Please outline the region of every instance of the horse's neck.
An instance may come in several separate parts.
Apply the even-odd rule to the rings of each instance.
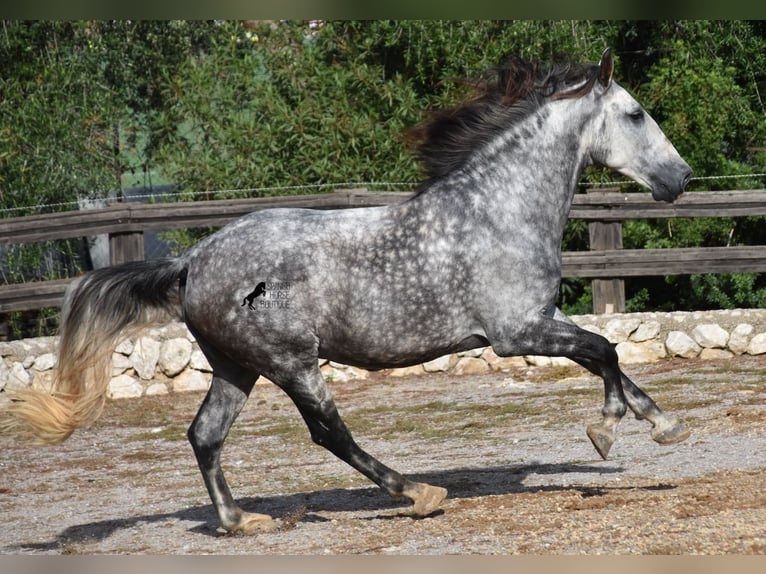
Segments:
[[[482,150],[461,170],[440,182],[438,193],[446,200],[446,194],[450,196],[448,203],[474,213],[475,217],[494,223],[498,228],[515,229],[534,225],[540,233],[555,239],[563,233],[577,183],[588,160],[580,142],[579,127],[568,121],[563,130],[549,114],[540,123],[534,115],[497,139]],[[438,200],[435,193],[431,200]]]
[[[580,102],[576,100],[569,100],[549,104],[501,137],[500,141],[508,142],[504,148],[505,159],[497,162],[499,169],[498,175],[506,174],[504,185],[513,193],[523,195],[526,200],[550,206],[559,205],[567,213],[578,181],[585,166],[588,162],[586,148],[583,144],[586,119],[578,120],[584,114],[575,108]]]

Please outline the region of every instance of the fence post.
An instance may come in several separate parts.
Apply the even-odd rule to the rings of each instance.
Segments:
[[[131,232],[109,233],[110,261],[111,265],[117,265],[123,263],[134,261],[141,261],[145,259],[144,250],[144,235],[142,231],[137,232]]]
[[[625,311],[625,294],[624,279],[593,279],[591,283],[593,310],[593,314],[616,313],[621,313]],[[623,249],[622,235],[622,221],[591,221],[589,225],[589,250]],[[598,193],[601,191],[590,189],[587,193]]]

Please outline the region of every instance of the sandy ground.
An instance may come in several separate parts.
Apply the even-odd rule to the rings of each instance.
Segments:
[[[604,390],[600,381],[578,368],[530,368],[507,373],[459,377],[440,375],[394,379],[380,373],[367,380],[331,383],[340,411],[360,444],[383,462],[415,479],[446,487],[450,493],[440,512],[424,518],[413,518],[401,501],[392,500],[356,472],[311,442],[300,417],[283,393],[269,384],[259,384],[225,445],[224,466],[236,497],[245,509],[281,518],[285,526],[278,532],[248,536],[227,536],[219,527],[184,434],[203,396],[196,393],[111,402],[95,426],[79,431],[61,447],[31,448],[1,438],[0,483],[0,553],[13,554],[766,554],[766,358],[742,357],[718,362],[675,360],[625,369],[665,409],[683,416],[693,436],[680,445],[658,446],[649,437],[649,424],[625,417],[608,461],[601,461],[584,433],[585,425],[598,419]]]

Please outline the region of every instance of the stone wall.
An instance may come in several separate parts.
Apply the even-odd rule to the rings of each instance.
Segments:
[[[766,309],[697,312],[647,313],[575,316],[571,318],[581,327],[601,334],[614,344],[623,364],[652,362],[671,357],[710,359],[729,359],[745,353],[755,355],[766,353]],[[150,330],[120,343],[113,354],[113,366],[109,392],[110,398],[125,398],[208,389],[212,375],[211,368],[192,337],[183,324],[175,323],[164,327]],[[0,389],[30,386],[45,387],[55,374],[57,337],[46,337],[0,343]],[[421,365],[387,371],[390,376],[421,375],[432,372],[447,372],[457,375],[509,370],[520,367],[572,364],[566,359],[533,356],[500,358],[488,347],[442,357]],[[323,375],[329,380],[342,381],[367,377],[369,373],[363,370],[322,360],[320,364]]]

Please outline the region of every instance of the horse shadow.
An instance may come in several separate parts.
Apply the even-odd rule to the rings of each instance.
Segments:
[[[578,491],[584,497],[602,494],[610,490],[630,488],[623,485],[615,487],[605,486],[594,487],[574,484],[556,485],[524,485],[525,479],[531,475],[596,474],[616,474],[624,471],[623,467],[594,464],[533,464],[524,465],[508,465],[485,468],[461,468],[406,475],[411,479],[445,487],[449,492],[447,500],[529,492]],[[440,510],[425,518],[408,514],[409,500],[390,498],[378,488],[373,486],[366,488],[339,488],[262,497],[250,497],[237,500],[243,510],[269,514],[275,517],[299,523],[330,521],[319,513],[323,511],[341,512],[348,511],[382,512],[360,519],[404,519],[419,520],[443,514]],[[188,531],[212,537],[226,536],[218,526],[215,509],[210,504],[183,509],[175,512],[133,516],[126,518],[100,521],[70,526],[49,542],[22,542],[4,550],[56,551],[69,544],[97,542],[108,538],[118,531],[146,523],[158,523],[177,520],[202,523],[191,527]],[[675,488],[666,484],[642,489]]]

